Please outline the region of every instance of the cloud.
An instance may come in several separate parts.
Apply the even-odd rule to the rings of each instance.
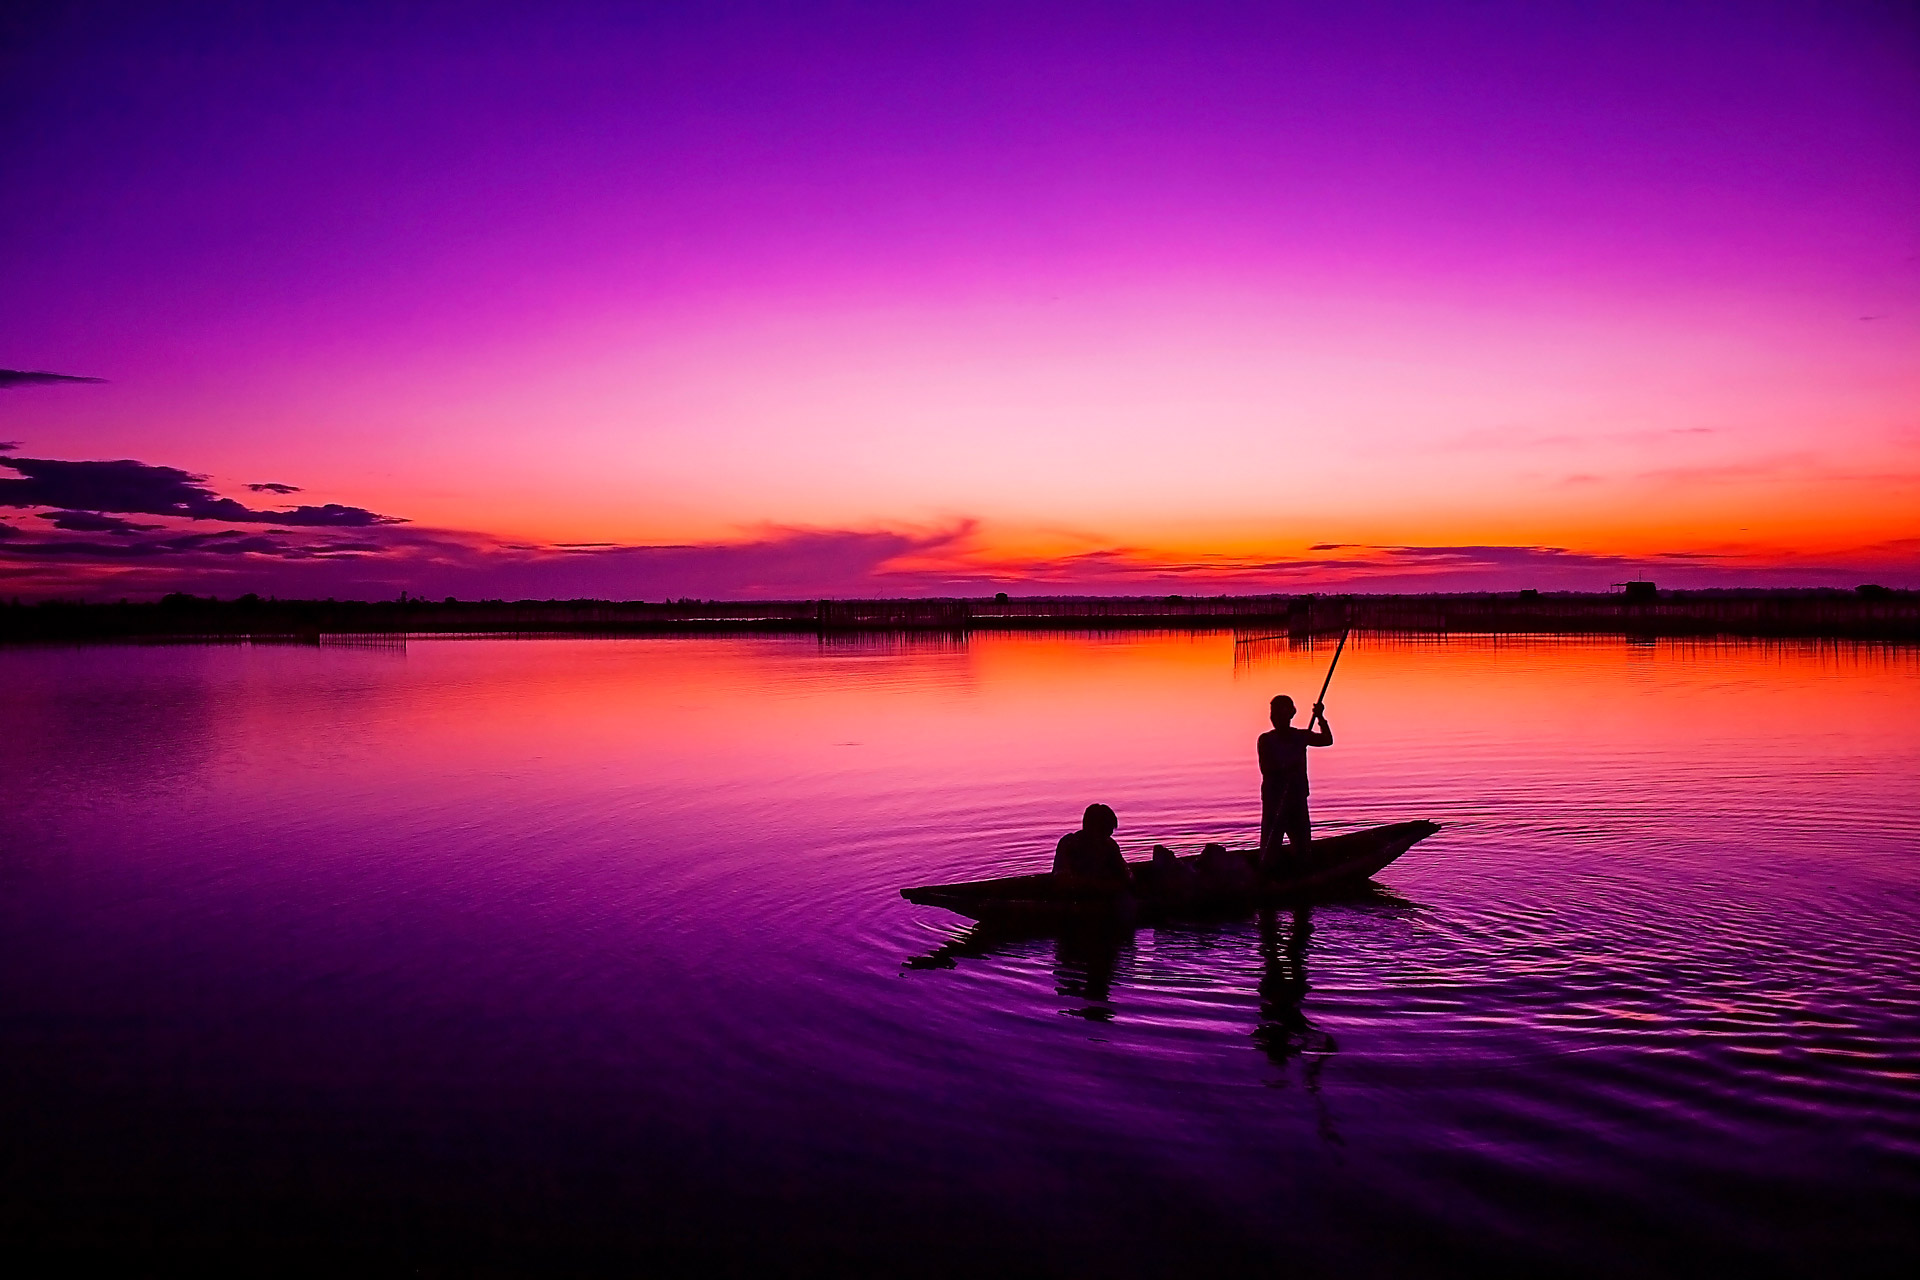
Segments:
[[[245,580],[249,589],[282,594],[350,595],[387,592],[379,578],[407,575],[436,556],[428,551],[435,539],[401,536],[404,520],[341,504],[306,505],[286,510],[258,510],[214,492],[198,473],[131,460],[73,461],[0,455],[0,474],[16,473],[17,479],[0,479],[0,507],[39,508],[38,517],[60,532],[0,525],[0,583],[32,593],[69,595],[104,588],[120,593],[196,589]],[[442,560],[468,559],[478,543],[454,539]],[[341,566],[365,562],[379,566],[375,573],[343,576]],[[202,522],[274,527],[207,530]],[[297,492],[297,486],[273,484],[265,492]],[[152,523],[127,519],[128,514],[159,517]]]
[[[16,451],[22,443],[18,441],[0,441],[0,452],[9,452]]]
[[[1677,438],[1713,436],[1719,429],[1699,426],[1586,432],[1542,431],[1516,425],[1473,429],[1437,440],[1432,447],[1440,452],[1452,452],[1581,449],[1604,445],[1626,445],[1643,447],[1669,445]]]
[[[302,491],[300,486],[286,484],[274,482],[264,482],[260,483],[250,483],[245,487],[254,492],[270,492],[283,496]]]
[[[1435,442],[1433,447],[1440,452],[1489,450],[1504,452],[1519,450],[1568,448],[1589,443],[1585,437],[1565,432],[1544,432],[1519,426],[1499,426],[1473,429]]]
[[[85,461],[0,457],[0,468],[12,469],[24,478],[0,481],[0,506],[41,506],[72,510],[158,515],[239,523],[256,523],[295,527],[365,527],[399,522],[397,518],[338,504],[298,507],[284,512],[251,509],[234,500],[218,496],[204,484],[207,478],[174,468],[128,460]]]
[[[86,532],[109,532],[128,540],[105,541],[92,539],[39,539],[6,547],[0,554],[14,560],[111,561],[144,561],[200,557],[256,556],[279,561],[305,561],[345,555],[388,554],[395,549],[380,542],[332,540],[302,541],[283,534],[236,530],[141,536],[158,527],[112,521],[121,528],[108,529],[82,528],[79,523],[59,527]]]
[[[387,598],[403,589],[419,594],[488,598],[811,598],[830,595],[914,594],[928,589],[922,577],[893,575],[916,557],[946,555],[970,539],[975,527],[969,520],[925,530],[764,527],[739,540],[661,545],[507,543],[483,534],[420,528],[395,522],[355,528],[284,526],[271,532],[203,531],[131,522],[95,511],[63,509],[40,514],[70,537],[21,536],[0,545],[0,580],[13,588],[99,595],[190,590],[202,593]],[[170,499],[196,480],[179,471],[155,479],[145,467],[136,478]],[[136,504],[120,493],[119,509],[161,502]]]
[[[965,520],[927,530],[839,529],[769,526],[742,540],[684,544],[492,548],[457,556],[443,568],[449,578],[472,577],[478,584],[467,589],[493,596],[653,598],[688,596],[700,598],[807,598],[838,595],[903,595],[936,590],[935,580],[950,576],[941,559],[962,549],[975,534],[976,522]],[[930,558],[941,564],[915,566]]]
[[[219,495],[196,473],[133,461],[71,462],[4,455],[0,465],[0,507],[41,508],[26,528],[0,523],[0,588],[9,593],[101,597],[186,591],[227,596],[250,591],[287,597],[391,598],[401,590],[430,597],[533,599],[746,599],[988,594],[998,590],[1108,595],[1326,591],[1464,591],[1535,586],[1556,589],[1598,589],[1621,580],[1654,576],[1665,586],[1851,584],[1866,577],[1898,584],[1920,580],[1920,551],[1903,540],[1823,562],[1763,548],[1664,549],[1631,556],[1542,545],[1314,543],[1299,554],[1164,551],[1085,539],[1074,554],[1019,556],[996,551],[976,520],[958,518],[933,526],[830,528],[767,525],[730,539],[666,544],[510,542],[482,532],[424,528],[339,503],[263,512]],[[253,485],[255,492],[297,491],[293,485]]]
[[[1712,554],[1689,551],[1668,551],[1641,556],[1573,551],[1553,546],[1476,544],[1444,545],[1348,545],[1362,554],[1352,567],[1370,573],[1415,571],[1442,574],[1537,571],[1598,570],[1613,573],[1635,572],[1652,558],[1686,564],[1720,558]]]
[[[0,389],[24,386],[69,383],[102,383],[107,380],[101,378],[61,374],[43,371],[31,371],[0,369]]]
[[[1757,552],[1670,550],[1631,556],[1545,546],[1317,544],[1302,555],[1168,555],[1143,548],[1107,547],[1055,557],[1006,557],[983,544],[977,524],[963,519],[935,528],[838,529],[766,527],[737,540],[663,545],[511,545],[484,534],[395,524],[351,531],[316,529],[165,531],[44,538],[19,531],[0,543],[0,583],[10,591],[111,596],[183,590],[228,596],[250,591],[289,597],[390,598],[402,590],[430,597],[533,599],[718,599],[981,595],[1000,590],[1070,594],[1136,594],[1351,590],[1420,592],[1542,588],[1592,591],[1629,578],[1653,577],[1667,586],[1848,585],[1867,578],[1902,583],[1920,578],[1920,553],[1904,541],[1819,563]]]
[[[1381,563],[1398,566],[1411,564],[1441,566],[1510,567],[1577,564],[1612,567],[1634,562],[1619,556],[1575,552],[1559,547],[1532,545],[1461,544],[1456,545],[1363,545],[1355,548],[1372,554]]]
[[[1686,486],[1712,484],[1732,480],[1767,478],[1790,472],[1806,470],[1815,463],[1810,455],[1801,454],[1740,463],[1667,467],[1641,471],[1636,478],[1642,482]]]
[[[59,529],[76,532],[101,532],[119,535],[131,535],[160,528],[156,525],[133,523],[117,517],[92,512],[64,511],[42,513],[40,518],[50,521]]]
[[[967,556],[945,580],[949,591],[1016,586],[1109,594],[1356,590],[1391,592],[1466,591],[1541,586],[1563,589],[1600,589],[1624,579],[1646,576],[1651,565],[1660,565],[1662,577],[1671,580],[1676,573],[1708,570],[1718,561],[1735,559],[1715,553],[1670,551],[1647,557],[1576,551],[1548,546],[1436,545],[1425,546],[1321,543],[1310,546],[1306,555],[1241,556],[1204,553],[1178,558],[1138,548],[1109,548],[1066,557],[996,561],[980,555]]]

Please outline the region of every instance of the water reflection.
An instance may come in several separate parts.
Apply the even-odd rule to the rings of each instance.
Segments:
[[[1309,959],[1315,934],[1315,905],[1301,904],[1289,911],[1264,910],[1251,922],[1220,927],[1162,926],[1160,936],[1186,943],[1187,953],[1220,977],[1201,982],[1192,992],[1192,1001],[1209,1003],[1246,968],[1232,963],[1237,949],[1251,937],[1258,957],[1253,993],[1257,998],[1257,1017],[1248,1037],[1280,1074],[1268,1083],[1284,1087],[1296,1074],[1317,1108],[1321,1138],[1336,1145],[1342,1143],[1322,1095],[1323,1075],[1340,1048],[1337,1038],[1308,1015]],[[957,969],[961,962],[1022,958],[1037,961],[1051,945],[1052,993],[1066,1004],[1059,1011],[1069,1017],[1105,1024],[1118,1020],[1121,1004],[1115,997],[1116,983],[1136,947],[1136,930],[1109,926],[1044,933],[975,923],[925,953],[908,957],[900,966],[905,971]],[[1419,909],[1417,904],[1376,885],[1367,885],[1317,909],[1400,913]],[[1156,988],[1152,998],[1163,1006],[1169,992]]]
[[[1307,1087],[1314,1090],[1327,1059],[1339,1050],[1333,1035],[1318,1029],[1305,1014],[1304,1003],[1309,989],[1307,956],[1313,933],[1312,906],[1294,908],[1283,938],[1276,911],[1262,911],[1258,923],[1261,973],[1258,985],[1260,1020],[1251,1037],[1282,1073],[1281,1084],[1293,1059],[1304,1058]]]
[[[1117,1014],[1110,998],[1121,946],[1113,933],[1069,932],[1061,935],[1055,942],[1054,969],[1056,994],[1077,1004],[1061,1011],[1069,1016],[1096,1022],[1111,1022]]]
[[[928,1256],[1075,1273],[1164,1274],[1267,1265],[1343,1273],[1699,1274],[1714,1265],[1851,1273],[1920,1256],[1920,1111],[1917,1107],[1920,650],[1355,637],[1335,686],[1342,745],[1316,764],[1332,830],[1427,815],[1450,831],[1385,873],[1420,906],[1386,895],[1120,934],[1008,937],[900,901],[898,886],[1043,868],[1060,830],[1095,795],[1121,810],[1125,846],[1251,844],[1259,805],[1253,744],[1272,694],[1316,690],[1331,655],[1210,636],[974,636],[963,647],[822,645],[812,639],[409,642],[405,655],[315,648],[0,650],[0,1129],[15,1138],[0,1188],[10,1240],[240,1239],[277,1258],[290,1238],[337,1250],[414,1226],[423,1271],[556,1269],[656,1271],[663,1240],[717,1272],[829,1271],[843,1253],[900,1248],[839,1272],[928,1271]],[[1820,821],[1786,825],[1816,781]],[[1781,708],[1822,709],[1784,733]]]
[[[1275,911],[1262,912],[1258,921],[1261,973],[1258,985],[1260,1019],[1251,1038],[1281,1073],[1271,1084],[1283,1087],[1288,1081],[1292,1062],[1302,1062],[1302,1082],[1315,1104],[1320,1137],[1328,1143],[1343,1145],[1322,1091],[1322,1076],[1339,1049],[1338,1040],[1307,1016],[1304,1005],[1310,988],[1307,959],[1313,935],[1313,907],[1305,904],[1294,909],[1283,936]]]

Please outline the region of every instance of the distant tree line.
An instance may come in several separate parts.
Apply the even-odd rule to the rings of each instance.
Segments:
[[[1190,596],[1016,596],[768,601],[664,600],[430,600],[404,592],[391,601],[281,600],[251,593],[227,600],[175,592],[152,602],[87,603],[56,600],[0,604],[0,642],[166,639],[259,639],[317,643],[322,635],[436,634],[591,635],[758,632],[1045,630],[1229,630],[1310,636],[1352,627],[1382,631],[1490,633],[1594,633],[1843,637],[1920,641],[1920,592],[1868,585],[1853,589],[1663,591],[1646,582],[1631,592],[1584,593],[1536,591],[1370,595],[1293,594]]]

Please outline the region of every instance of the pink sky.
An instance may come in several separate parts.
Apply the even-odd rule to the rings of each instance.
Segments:
[[[182,18],[109,33],[60,22],[33,31],[5,161],[20,180],[0,207],[0,262],[17,303],[0,314],[0,366],[107,379],[0,390],[0,433],[24,459],[132,460],[206,476],[213,491],[247,500],[253,482],[400,518],[345,545],[290,542],[243,553],[127,548],[208,528],[209,518],[146,511],[152,530],[51,532],[47,505],[0,510],[0,593],[141,594],[164,589],[638,596],[1142,588],[1199,580],[1230,590],[1404,583],[1404,547],[1507,548],[1414,574],[1444,586],[1604,586],[1634,567],[1670,581],[1920,585],[1920,63],[1912,17],[1872,6],[1487,10],[1396,4],[1336,20],[1280,8],[933,10],[640,18],[591,8],[370,20],[346,14],[209,29]]]

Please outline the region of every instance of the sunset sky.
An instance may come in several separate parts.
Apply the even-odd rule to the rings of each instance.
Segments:
[[[439,6],[32,6],[0,23],[0,412],[0,597],[228,594],[662,597],[1603,586],[1643,575],[1670,585],[1920,585],[1920,12],[1906,4],[1205,4],[786,4]]]

